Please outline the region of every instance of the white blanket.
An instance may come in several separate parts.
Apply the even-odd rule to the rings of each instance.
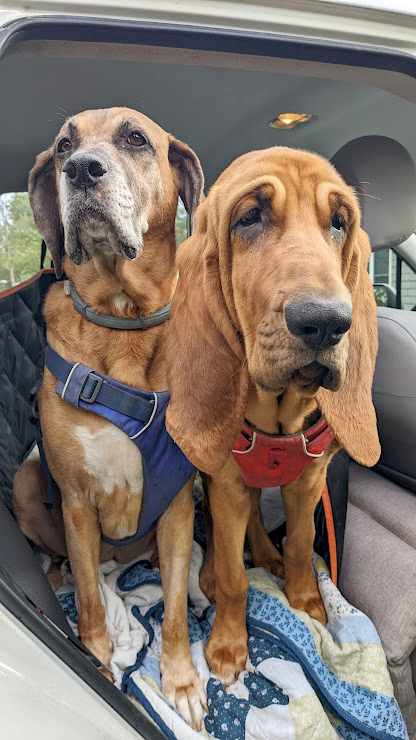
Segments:
[[[247,614],[249,637],[249,656],[246,667],[235,684],[225,690],[209,670],[203,653],[215,614],[199,587],[198,578],[203,559],[203,549],[194,541],[189,582],[189,621],[192,657],[207,690],[209,710],[202,733],[206,737],[218,740],[316,740],[381,738],[380,740],[407,739],[407,732],[393,692],[384,654],[374,626],[365,616],[346,602],[331,581],[326,566],[320,557],[314,556],[314,566],[328,617],[328,625],[324,627],[304,613],[290,609],[280,583],[263,569],[247,570],[250,584]],[[100,566],[99,583],[101,596],[106,612],[107,627],[114,645],[111,667],[116,685],[141,704],[171,740],[196,740],[199,736],[165,700],[161,692],[159,666],[163,612],[163,596],[159,571],[150,569],[149,553],[126,567],[111,561]],[[67,567],[62,588],[56,594],[75,631],[77,614],[72,575]]]

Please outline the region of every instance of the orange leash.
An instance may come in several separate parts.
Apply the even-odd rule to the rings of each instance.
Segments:
[[[337,585],[337,552],[335,532],[332,507],[328,490],[327,485],[325,484],[322,495],[322,499],[325,516],[329,547],[331,578],[334,584]]]

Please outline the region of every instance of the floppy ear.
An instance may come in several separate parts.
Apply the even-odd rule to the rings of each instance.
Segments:
[[[244,351],[230,318],[222,293],[219,266],[218,246],[213,228],[208,219],[209,201],[204,202],[198,212],[197,231],[178,249],[179,277],[171,308],[171,315],[167,330],[166,354],[168,382],[171,397],[166,416],[167,430],[192,463],[205,473],[212,473],[224,467],[243,422],[247,395],[248,375],[244,360]]]
[[[204,177],[201,165],[198,158],[191,148],[182,142],[171,136],[170,140],[168,157],[178,185],[179,190],[179,194],[190,217],[192,230],[194,226],[195,213],[197,208],[204,198],[203,190],[204,186]]]
[[[339,442],[353,459],[362,465],[371,466],[378,461],[381,451],[378,435],[376,415],[372,400],[372,384],[378,345],[376,305],[371,280],[367,270],[368,262],[371,252],[368,236],[362,229],[358,227],[351,259],[348,268],[348,272],[345,283],[352,293],[352,323],[349,332],[349,344],[346,377],[340,391],[332,392],[321,388],[318,393],[318,404],[329,425],[333,430]]]
[[[62,276],[62,261],[65,253],[63,234],[58,207],[54,161],[52,147],[37,156],[36,162],[29,175],[28,192],[36,226],[51,254],[57,278]]]

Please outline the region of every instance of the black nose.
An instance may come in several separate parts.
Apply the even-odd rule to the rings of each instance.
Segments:
[[[307,301],[294,301],[285,308],[285,316],[287,327],[292,334],[300,339],[309,347],[315,349],[322,349],[336,345],[350,328],[352,320],[352,312],[350,304],[346,301],[340,299],[326,300],[311,299]]]
[[[93,187],[108,170],[102,161],[97,156],[86,153],[76,153],[71,156],[64,165],[63,169],[71,183],[75,187],[84,189]]]

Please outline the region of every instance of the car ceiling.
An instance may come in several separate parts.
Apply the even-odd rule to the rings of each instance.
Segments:
[[[87,109],[122,105],[139,110],[194,148],[201,160],[208,187],[224,167],[237,156],[252,149],[281,145],[310,149],[330,158],[344,144],[353,138],[370,134],[390,136],[405,146],[416,162],[416,104],[373,85],[363,84],[364,73],[356,72],[355,80],[331,79],[327,68],[324,76],[306,76],[304,68],[289,74],[274,70],[230,68],[231,64],[207,61],[207,55],[200,57],[196,53],[182,64],[177,56],[171,61],[161,54],[118,55],[116,46],[101,45],[100,54],[85,53],[86,45],[63,43],[59,45],[23,44],[0,61],[0,87],[2,104],[0,110],[0,192],[26,191],[27,176],[37,154],[51,144],[66,116]],[[284,132],[271,129],[267,124],[275,115],[284,112],[310,113],[317,117],[299,129]]]

